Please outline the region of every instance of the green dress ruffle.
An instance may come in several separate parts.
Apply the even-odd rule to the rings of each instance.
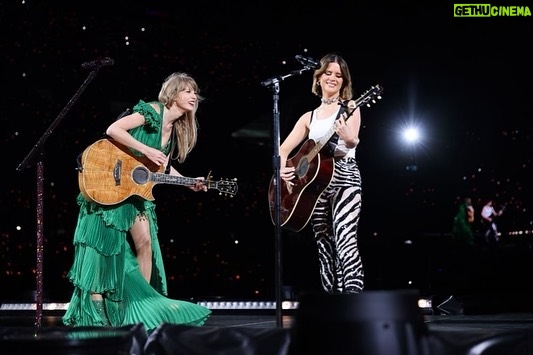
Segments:
[[[80,209],[74,236],[74,261],[67,278],[74,284],[74,291],[63,319],[64,325],[81,326],[108,325],[106,321],[97,310],[91,298],[92,292],[104,295],[106,313],[111,326],[121,326],[142,323],[149,332],[162,323],[168,323],[198,326],[203,325],[211,313],[208,308],[189,302],[167,298],[167,284],[162,255],[158,239],[157,219],[154,202],[133,196],[118,204],[109,206],[88,202],[81,193],[76,197]],[[152,239],[153,263],[150,283],[146,282],[140,271],[136,258],[127,239],[128,231],[139,214],[149,219]],[[144,115],[146,124],[130,131],[133,137],[146,144],[168,154],[171,146],[161,147],[161,128],[162,118],[151,105],[140,100],[133,110]]]

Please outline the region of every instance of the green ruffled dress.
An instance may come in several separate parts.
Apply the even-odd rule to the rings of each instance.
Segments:
[[[147,331],[152,331],[162,323],[168,323],[198,326],[203,325],[212,312],[208,308],[189,302],[167,298],[167,283],[160,246],[158,240],[158,229],[154,202],[132,196],[118,204],[109,206],[88,202],[81,193],[76,197],[80,209],[74,236],[74,261],[67,278],[74,284],[74,291],[63,319],[64,325],[81,326],[107,325],[106,321],[97,310],[91,298],[92,293],[103,294],[107,316],[111,326],[121,326],[142,323]],[[152,273],[150,283],[145,280],[140,272],[138,263],[127,239],[128,231],[138,215],[143,215],[150,221],[152,241],[153,259]],[[169,154],[170,146],[161,149],[161,133],[162,117],[150,104],[140,100],[133,110],[144,115],[146,124],[130,131],[131,135],[146,144]],[[160,113],[164,109],[160,103]]]

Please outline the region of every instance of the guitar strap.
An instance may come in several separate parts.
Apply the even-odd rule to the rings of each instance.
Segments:
[[[168,161],[165,170],[165,174],[169,174],[170,172],[171,165],[171,161],[175,146],[175,128],[174,123],[172,127],[172,128],[170,144],[171,145],[170,152],[168,156]]]
[[[339,136],[335,132],[330,139],[329,139],[321,150],[322,153],[331,158],[334,157],[334,153],[338,143]],[[336,122],[341,116],[343,114],[347,112],[347,105],[348,101],[345,101],[338,104],[341,105],[341,106],[335,119]]]
[[[168,156],[168,161],[165,170],[165,174],[169,174],[170,173],[171,165],[171,161],[175,146],[175,122],[172,127],[172,130],[170,140],[170,152]],[[159,103],[161,111],[160,115],[163,117],[164,109],[163,103]]]

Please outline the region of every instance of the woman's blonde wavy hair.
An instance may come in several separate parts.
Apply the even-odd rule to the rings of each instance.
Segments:
[[[172,159],[177,159],[180,163],[184,162],[187,156],[197,143],[198,125],[196,114],[198,108],[199,102],[203,100],[199,93],[199,88],[195,80],[188,74],[180,72],[176,72],[168,76],[165,80],[158,95],[158,100],[168,109],[181,91],[190,90],[195,91],[197,95],[194,110],[187,112],[174,123],[175,135],[174,143],[176,148],[173,153]]]

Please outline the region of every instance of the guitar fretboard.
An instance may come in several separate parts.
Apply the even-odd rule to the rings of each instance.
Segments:
[[[184,185],[191,186],[196,185],[194,184],[200,180],[196,178],[195,178],[179,176],[167,174],[159,173],[152,173],[151,176],[151,181],[158,183],[172,184],[177,185]]]

